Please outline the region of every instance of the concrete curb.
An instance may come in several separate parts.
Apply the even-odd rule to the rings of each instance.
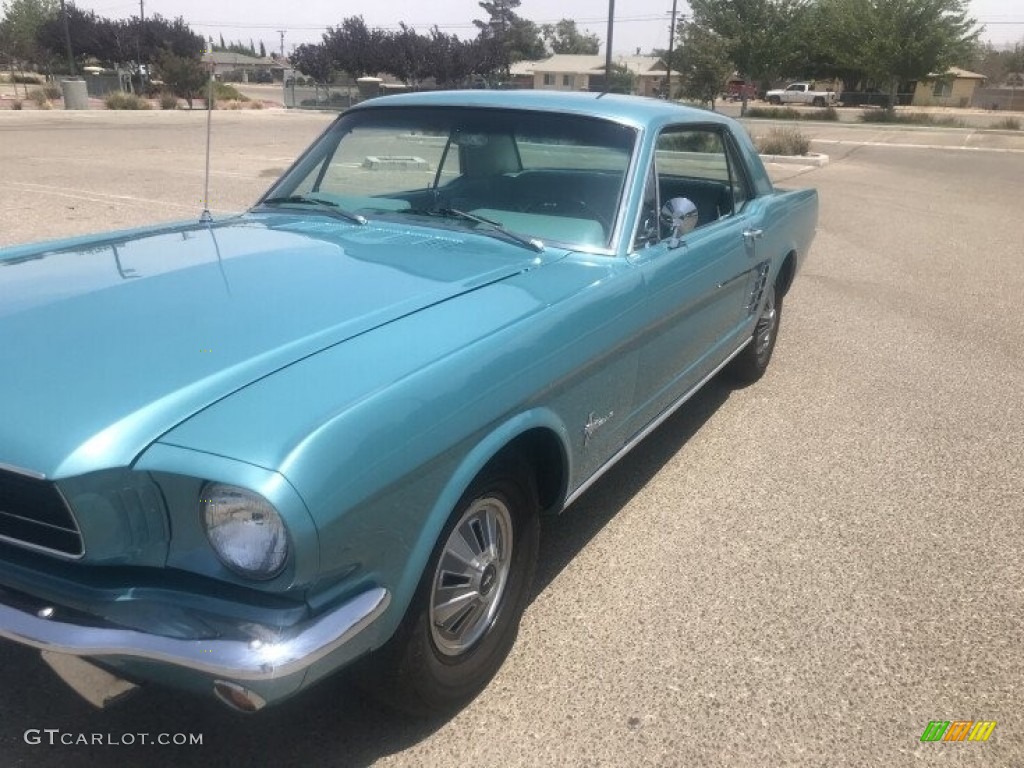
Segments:
[[[829,161],[829,155],[818,153],[810,153],[806,155],[761,155],[762,161],[766,163],[820,167],[827,165]]]

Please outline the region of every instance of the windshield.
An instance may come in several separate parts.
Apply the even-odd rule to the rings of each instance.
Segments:
[[[269,191],[263,201],[309,199],[328,203],[350,214],[370,218],[406,218],[435,224],[583,248],[608,248],[637,133],[635,129],[605,120],[557,113],[471,108],[380,107],[354,111],[342,117],[303,157],[298,164]]]

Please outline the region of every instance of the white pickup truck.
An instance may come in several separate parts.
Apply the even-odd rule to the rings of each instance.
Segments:
[[[771,90],[766,93],[765,100],[772,104],[801,104],[822,107],[835,104],[837,100],[836,92],[830,91],[813,90],[813,84],[805,82],[797,82],[788,85],[785,89]]]

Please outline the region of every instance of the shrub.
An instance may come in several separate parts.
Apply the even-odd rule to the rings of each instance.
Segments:
[[[794,127],[771,129],[766,135],[755,139],[760,153],[770,155],[806,155],[810,147],[810,139]]]
[[[743,117],[783,120],[805,120],[838,121],[839,117],[838,111],[832,106],[824,108],[818,108],[802,111],[786,107],[751,107],[746,110]]]
[[[45,91],[41,88],[36,88],[29,91],[28,98],[35,103],[38,108],[43,109],[50,108],[49,99]]]
[[[906,113],[887,110],[870,110],[863,113],[860,118],[861,122],[873,123],[959,127],[965,127],[964,121],[954,116],[941,116],[928,113]]]
[[[117,110],[146,110],[151,108],[149,102],[136,95],[119,91],[114,91],[106,95],[104,99],[105,104],[108,109]]]
[[[754,118],[769,119],[800,120],[800,113],[793,109],[786,107],[749,107],[744,114],[744,117]]]
[[[61,87],[54,83],[46,83],[41,89],[48,99],[53,100],[62,99],[63,95]]]
[[[39,76],[26,74],[14,74],[12,78],[12,82],[17,84],[34,85],[40,85],[43,81]]]
[[[11,108],[14,110],[23,110],[23,104],[22,100],[18,99],[14,99],[11,103]]]
[[[264,102],[259,100],[250,100],[248,103],[248,108],[253,109],[260,110],[264,108]]]
[[[214,98],[218,100],[231,101],[229,100],[240,101],[249,101],[249,98],[240,92],[234,87],[219,81],[215,81],[213,85]]]
[[[994,123],[991,127],[997,129],[1012,130],[1016,130],[1018,131],[1022,129],[1022,125],[1019,119],[1015,117],[1007,117]]]
[[[805,119],[809,119],[825,121],[839,121],[839,114],[835,107],[829,106],[823,109],[814,110],[813,112],[808,113]]]
[[[174,94],[166,91],[160,94],[159,99],[160,108],[163,110],[176,110],[178,107],[178,97]]]

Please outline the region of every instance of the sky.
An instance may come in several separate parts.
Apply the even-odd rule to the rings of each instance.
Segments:
[[[370,27],[396,28],[401,20],[424,34],[436,23],[443,31],[465,38],[475,37],[476,32],[471,20],[486,16],[476,0],[370,0],[364,2],[338,2],[334,0],[305,0],[289,3],[278,0],[247,0],[229,3],[222,0],[143,0],[146,16],[156,13],[172,18],[181,15],[197,33],[216,39],[222,34],[226,41],[252,39],[257,49],[262,39],[268,51],[280,49],[280,30],[285,30],[284,45],[286,54],[296,44],[320,41],[322,32],[349,16],[362,15]],[[613,53],[629,54],[667,47],[672,0],[616,0]],[[601,40],[603,53],[606,34],[608,5],[602,0],[523,0],[517,14],[539,24],[556,22],[562,18],[574,19],[582,31],[596,33]],[[1000,44],[1024,40],[1024,4],[1019,0],[971,0],[972,15],[987,26],[980,39]],[[77,6],[111,18],[123,18],[139,14],[139,0],[74,0]],[[678,0],[678,11],[681,15],[689,10],[685,0]]]

